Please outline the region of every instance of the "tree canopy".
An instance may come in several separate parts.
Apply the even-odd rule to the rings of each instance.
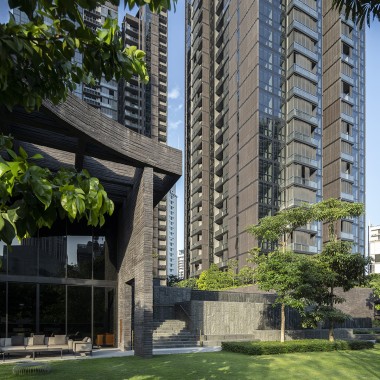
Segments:
[[[65,100],[68,93],[81,83],[93,84],[101,80],[104,75],[106,81],[130,78],[132,74],[138,75],[141,81],[147,82],[149,78],[144,60],[144,53],[135,47],[124,48],[116,20],[107,17],[102,26],[95,31],[84,24],[81,9],[94,10],[97,6],[105,4],[107,0],[7,0],[11,10],[18,9],[26,15],[29,20],[25,23],[18,24],[11,12],[9,22],[0,24],[0,109],[4,107],[11,111],[16,106],[22,106],[28,111],[32,111],[40,107],[45,98],[56,104]],[[86,219],[89,225],[100,226],[104,224],[106,214],[112,214],[114,206],[97,178],[92,177],[86,170],[79,171],[64,169],[54,172],[37,165],[35,161],[43,157],[38,154],[30,158],[22,146],[15,152],[11,137],[0,135],[0,239],[9,245],[15,237],[22,238],[34,235],[40,227],[50,227],[59,218],[67,218],[71,221]],[[152,12],[159,12],[164,9],[170,10],[171,6],[176,4],[177,0],[125,0],[123,4],[131,9],[135,6],[148,6]],[[75,60],[76,52],[82,56],[81,63]],[[119,5],[120,0],[108,0],[112,5]]]
[[[362,28],[365,22],[370,27],[371,22],[375,20],[380,21],[380,0],[333,0],[333,8],[337,9],[340,12],[344,12],[347,19],[350,19],[361,28]]]
[[[65,99],[69,91],[73,91],[81,83],[93,84],[104,76],[107,81],[131,78],[132,74],[137,74],[142,82],[147,82],[149,78],[144,60],[145,53],[134,46],[124,48],[116,20],[107,18],[102,26],[95,32],[84,23],[80,8],[92,10],[106,2],[106,0],[74,0],[70,1],[50,0],[8,0],[9,7],[24,12],[29,20],[26,24],[18,24],[11,13],[8,23],[0,24],[0,105],[6,106],[10,110],[17,105],[21,105],[30,111],[40,107],[44,99],[49,99],[56,104]],[[154,13],[169,8],[178,0],[125,0],[125,6],[130,7],[147,5]],[[75,53],[79,53],[83,56],[80,63],[75,60]],[[112,4],[119,5],[120,0],[109,0]]]
[[[105,215],[113,213],[114,205],[97,178],[92,177],[85,169],[79,172],[73,169],[61,169],[56,172],[52,172],[46,168],[42,168],[34,162],[43,157],[39,154],[30,157],[21,146],[17,154],[12,148],[13,144],[12,139],[0,135],[0,239],[9,245],[15,237],[20,239],[34,235],[39,228],[46,227],[50,228],[58,218],[63,219],[67,217],[71,222],[85,218],[90,226],[102,226],[105,221]],[[7,154],[9,159],[4,158]]]

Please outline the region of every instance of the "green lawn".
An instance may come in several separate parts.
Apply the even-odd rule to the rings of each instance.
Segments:
[[[374,350],[328,352],[324,353],[305,353],[259,356],[250,356],[226,352],[195,354],[191,354],[156,356],[152,359],[145,360],[135,357],[104,359],[57,361],[52,363],[52,372],[46,375],[34,376],[12,376],[12,364],[0,364],[0,380],[20,378],[31,379],[41,378],[59,380],[89,379],[94,380],[131,379],[138,380],[159,379],[163,380],[172,379],[182,380],[187,379],[263,379],[267,380],[294,379],[318,380],[325,379],[330,380],[334,379],[345,380],[351,379],[360,380],[380,379],[380,344]]]

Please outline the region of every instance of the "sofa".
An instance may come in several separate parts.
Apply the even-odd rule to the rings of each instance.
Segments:
[[[0,355],[3,355],[3,362],[5,359],[5,354],[18,353],[30,353],[33,355],[33,359],[35,359],[35,352],[52,351],[56,351],[61,353],[61,358],[64,350],[73,351],[73,341],[65,335],[57,335],[53,337],[46,337],[43,335],[35,335],[31,337],[13,336],[10,338],[0,338]]]

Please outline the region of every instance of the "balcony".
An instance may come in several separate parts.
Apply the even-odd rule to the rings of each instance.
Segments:
[[[349,202],[353,202],[354,200],[354,195],[352,194],[347,193],[343,192],[341,192],[340,195],[341,200],[347,201]]]
[[[300,110],[296,109],[293,109],[288,113],[287,118],[288,116],[288,121],[294,117],[312,124],[316,126],[318,126],[318,121],[317,117],[309,114]]]
[[[307,200],[299,199],[291,199],[286,202],[283,202],[280,207],[280,210],[287,209],[285,208],[299,207],[313,203],[315,203]]]
[[[199,255],[199,254],[195,256],[190,259],[190,264],[192,264],[201,263],[202,261],[202,255]]]
[[[194,152],[191,157],[191,166],[192,170],[193,168],[196,164],[201,164],[202,162],[202,151],[200,150],[198,150]]]
[[[217,211],[214,216],[214,219],[215,223],[220,224],[225,216],[228,215],[228,211],[227,209],[224,209]]]
[[[222,174],[223,169],[225,165],[226,165],[228,161],[228,157],[226,156],[227,157],[223,157],[222,161],[216,164],[215,169],[215,174],[219,176],[223,175]]]
[[[318,183],[312,180],[303,178],[299,176],[294,176],[287,180],[288,181],[283,182],[283,187],[288,187],[296,185],[299,186],[305,187],[315,190],[319,189],[318,188]]]
[[[354,117],[350,115],[344,114],[346,113],[341,112],[341,118],[345,121],[351,124],[354,124]]]
[[[341,56],[341,60],[346,63],[352,66],[354,66],[354,60],[349,56],[342,53]]]
[[[200,241],[197,241],[192,244],[190,249],[193,250],[193,249],[197,249],[201,248],[202,244],[202,240],[198,240]]]
[[[192,89],[192,98],[193,98],[202,91],[202,80],[200,77],[195,83]]]
[[[292,243],[287,246],[287,247],[294,252],[298,253],[313,254],[317,254],[318,252],[317,246],[304,244],[298,243]]]
[[[191,151],[194,152],[199,149],[201,148],[202,138],[202,136],[200,135],[198,136],[196,136],[192,142]]]
[[[287,76],[289,77],[294,73],[296,73],[316,83],[318,82],[318,78],[316,74],[308,70],[297,64],[293,64],[289,70],[288,69]]]
[[[311,1],[303,0],[305,1],[297,0],[293,0],[288,3],[288,10],[289,10],[294,7],[295,7],[302,10],[309,15],[316,19],[318,19],[318,14],[316,9],[315,8],[315,1]]]
[[[341,139],[351,143],[353,144],[355,141],[355,140],[354,136],[350,135],[347,133],[341,132]]]
[[[224,133],[227,129],[227,125],[225,124],[218,130],[217,128],[217,132],[215,136],[215,141],[217,144],[221,144],[223,141],[223,135]]]
[[[340,236],[341,240],[345,240],[354,241],[354,234],[350,232],[345,232],[341,231]]]
[[[340,73],[341,79],[345,82],[351,85],[352,86],[354,86],[354,79],[351,77],[343,73]]]
[[[215,181],[215,185],[214,186],[215,190],[219,192],[222,191],[223,185],[223,178],[216,177],[214,177],[218,179]]]
[[[312,29],[300,22],[296,20],[293,20],[289,27],[289,30],[293,29],[297,29],[308,36],[317,41],[318,41],[319,37],[318,32]]]
[[[341,172],[340,175],[341,179],[344,179],[345,181],[354,182],[354,176],[352,174],[346,173]]]
[[[352,105],[354,105],[354,98],[349,94],[342,93],[341,95],[341,99],[348,103]]]
[[[294,162],[295,162],[307,165],[315,168],[318,169],[318,163],[316,159],[299,154],[294,154],[290,156],[289,156],[286,161],[288,165]]]
[[[351,153],[341,152],[340,155],[341,159],[342,159],[349,162],[353,163],[354,161],[354,157]]]
[[[223,156],[223,152],[226,147],[228,146],[228,142],[227,142],[223,144],[218,147],[215,152],[215,158],[218,160],[222,160]]]
[[[317,53],[310,50],[297,42],[293,42],[289,49],[288,54],[288,55],[294,51],[292,50],[299,52],[309,58],[315,62],[318,62],[318,55]]]
[[[318,147],[318,140],[310,136],[309,136],[297,131],[294,131],[289,134],[287,139],[288,141],[289,142],[293,140],[296,140],[305,143],[314,147]]]
[[[312,222],[298,228],[297,230],[309,233],[314,235],[318,233],[318,223],[316,222]]]
[[[317,96],[306,91],[300,88],[296,87],[292,87],[288,93],[288,99],[295,95],[302,98],[307,100],[315,104],[316,105],[318,105],[318,98]]]
[[[202,180],[199,178],[197,179],[191,183],[191,195],[193,195],[198,192],[201,188],[202,184]]]
[[[199,123],[202,119],[202,108],[198,108],[198,110],[197,108],[193,114],[192,119],[192,125],[193,125],[199,121]]]
[[[202,222],[203,221],[199,221],[199,222],[192,226],[191,231],[191,236],[193,236],[197,234],[199,234],[199,231],[200,233],[203,227]]]
[[[220,114],[216,117],[215,122],[216,127],[222,127],[223,123],[222,122],[224,117],[228,111],[228,108],[224,108]]]
[[[193,142],[194,138],[202,134],[202,122],[198,122],[200,123],[196,123],[193,127],[192,129],[193,131],[191,137],[191,138]]]
[[[200,165],[199,166],[194,168],[192,174],[192,181],[193,181],[197,178],[201,177],[202,173],[202,164]]]
[[[346,43],[351,46],[354,47],[354,42],[352,38],[351,37],[344,34],[341,34],[341,38],[342,42]]]
[[[227,244],[225,243],[220,243],[216,245],[215,244],[214,250],[214,254],[217,256],[221,256],[224,252],[225,251],[227,250]]]
[[[219,208],[223,206],[223,201],[228,198],[228,191],[226,191],[222,194],[217,194],[219,195],[215,198],[214,203],[215,207]]]
[[[95,106],[100,107],[100,101],[99,99],[89,98],[90,97],[83,96],[83,100],[89,104]]]
[[[224,225],[225,226],[219,225],[218,224],[214,231],[214,236],[216,240],[221,240],[224,234],[228,232],[228,226]]]

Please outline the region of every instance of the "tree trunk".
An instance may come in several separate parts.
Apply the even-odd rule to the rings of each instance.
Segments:
[[[334,323],[331,319],[329,322],[329,340],[330,342],[334,342]],[[330,291],[331,295],[330,304],[331,310],[333,310],[333,304],[334,306],[333,300],[334,294],[334,290],[333,286],[331,286]]]
[[[280,337],[282,344],[285,340],[285,319],[286,321],[285,312],[285,304],[281,304],[281,339]]]
[[[335,341],[334,336],[334,325],[333,321],[330,321],[329,328],[329,340],[330,342],[334,342]]]

